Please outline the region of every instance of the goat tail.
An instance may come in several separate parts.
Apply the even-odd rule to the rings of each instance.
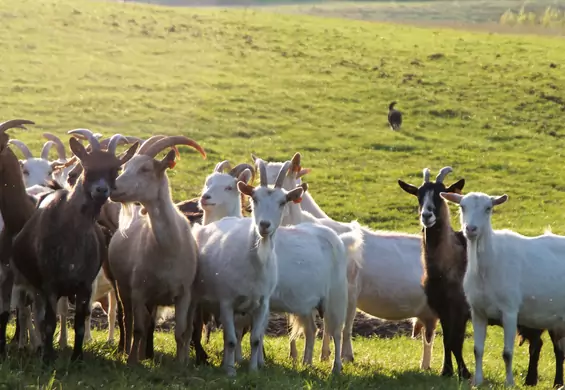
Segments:
[[[348,232],[340,234],[339,236],[343,243],[345,247],[347,255],[348,260],[348,264],[353,264],[356,269],[362,268],[363,264],[364,236],[363,232],[360,225],[357,221],[352,221],[350,224],[351,230]]]
[[[389,106],[389,111],[394,109],[394,107],[397,103],[398,102],[394,101],[390,103]]]

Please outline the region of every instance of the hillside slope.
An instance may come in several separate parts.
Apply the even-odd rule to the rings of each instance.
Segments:
[[[202,144],[210,155],[204,162],[194,153],[185,151],[172,176],[176,199],[196,196],[206,174],[218,160],[249,161],[251,151],[266,159],[287,159],[297,150],[303,153],[304,164],[315,169],[309,177],[311,193],[329,214],[340,220],[357,219],[376,228],[418,231],[415,200],[400,190],[395,182],[399,177],[420,184],[422,168],[429,166],[435,174],[445,164],[455,167],[450,180],[465,176],[468,190],[510,194],[510,201],[499,210],[495,218],[497,227],[511,227],[533,235],[551,223],[555,232],[564,232],[565,176],[562,172],[565,104],[565,41],[553,38],[486,35],[302,16],[278,15],[250,10],[171,8],[108,2],[0,0],[2,68],[0,74],[0,118],[27,117],[39,123],[32,131],[14,133],[38,150],[40,131],[49,130],[61,134],[74,127],[89,127],[108,136],[116,132],[146,136],[157,133],[190,135]],[[406,116],[402,131],[394,134],[386,124],[387,105],[394,99]]]

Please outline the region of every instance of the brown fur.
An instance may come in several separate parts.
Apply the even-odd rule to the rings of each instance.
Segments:
[[[130,159],[138,145],[134,144],[122,159],[118,159],[114,154],[97,149],[89,153],[84,148],[76,139],[72,138],[70,142],[71,148],[80,161],[84,171],[72,191],[62,190],[56,191],[53,200],[43,208],[37,209],[14,241],[14,250],[13,263],[22,284],[26,289],[38,293],[34,304],[39,308],[45,305],[45,318],[36,318],[45,343],[44,359],[53,358],[53,336],[56,324],[55,312],[58,299],[65,296],[76,304],[75,325],[75,341],[72,360],[81,359],[85,327],[85,319],[90,310],[89,306],[92,286],[103,261],[107,257],[106,240],[102,231],[96,220],[114,185],[120,166]]]

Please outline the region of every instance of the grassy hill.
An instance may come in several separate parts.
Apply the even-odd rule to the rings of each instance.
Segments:
[[[0,65],[0,119],[21,117],[37,121],[37,127],[10,133],[39,151],[42,130],[62,135],[71,128],[86,127],[108,136],[117,133],[147,137],[153,134],[183,134],[194,138],[208,151],[208,160],[202,160],[194,151],[181,148],[182,158],[170,175],[176,200],[196,196],[204,179],[218,161],[249,162],[252,152],[266,159],[283,160],[300,150],[305,166],[315,168],[307,179],[313,196],[328,214],[341,221],[355,219],[374,228],[419,232],[416,201],[397,187],[397,178],[420,184],[422,168],[430,167],[434,175],[446,164],[455,168],[448,182],[465,176],[468,190],[510,195],[508,203],[498,209],[493,219],[496,228],[511,228],[527,234],[539,234],[549,224],[556,233],[565,233],[564,215],[565,193],[564,157],[565,73],[565,41],[556,38],[469,33],[438,28],[430,29],[294,15],[278,15],[251,9],[185,9],[77,0],[14,1],[0,0]],[[458,388],[457,382],[437,378],[442,356],[441,338],[437,338],[433,362],[434,376],[417,371],[421,342],[405,339],[356,341],[357,363],[346,368],[344,378],[326,382],[329,366],[316,363],[316,369],[294,371],[286,359],[286,339],[268,339],[268,352],[276,354],[274,366],[260,376],[244,376],[230,382],[214,369],[188,370],[169,364],[170,356],[165,354],[166,367],[126,369],[109,348],[94,345],[91,359],[78,371],[58,362],[53,388],[128,387],[179,388],[186,385],[207,388],[316,388]],[[24,357],[2,365],[0,379],[8,388],[47,383],[52,374]],[[502,384],[501,332],[492,328],[485,360],[487,377]],[[390,132],[386,123],[387,104],[395,99],[406,117],[401,133]],[[540,365],[543,381],[539,388],[548,388],[553,375],[553,360],[548,341]],[[516,350],[515,373],[525,374],[527,347]],[[172,335],[160,335],[156,346],[169,354],[174,351]],[[465,345],[466,360],[474,372],[471,339]],[[214,349],[219,351],[220,337],[214,338]]]

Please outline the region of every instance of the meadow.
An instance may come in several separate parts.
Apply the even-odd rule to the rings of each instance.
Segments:
[[[421,184],[423,167],[429,167],[434,175],[446,164],[455,169],[446,182],[465,177],[466,190],[509,195],[509,201],[497,210],[492,220],[495,228],[511,228],[528,235],[541,234],[549,225],[554,233],[564,234],[565,177],[564,173],[565,41],[556,37],[468,32],[440,27],[428,28],[278,12],[252,8],[171,8],[137,4],[79,0],[12,1],[0,0],[0,121],[18,117],[34,120],[38,125],[10,133],[38,152],[42,143],[41,132],[49,131],[62,136],[70,129],[84,127],[108,136],[117,133],[147,137],[154,134],[184,134],[197,140],[209,154],[206,160],[187,148],[180,148],[181,159],[169,174],[176,201],[197,196],[205,178],[218,161],[249,162],[251,152],[267,160],[285,160],[300,150],[304,166],[314,168],[306,179],[317,202],[334,220],[356,220],[373,228],[418,232],[417,201],[398,188],[397,179]],[[266,339],[269,366],[253,376],[241,368],[236,379],[227,379],[219,368],[181,367],[173,363],[174,343],[172,335],[162,332],[156,336],[157,359],[135,368],[125,366],[125,359],[103,343],[104,332],[93,332],[98,341],[90,346],[84,362],[70,367],[66,350],[53,367],[42,367],[34,357],[15,353],[0,366],[0,387],[60,389],[107,388],[187,388],[358,389],[453,389],[468,386],[439,376],[443,353],[440,333],[436,339],[431,373],[418,371],[422,342],[404,337],[355,339],[356,362],[345,366],[342,378],[331,378],[329,364],[316,362],[314,368],[291,367],[285,337]],[[485,356],[486,376],[493,388],[503,387],[502,330],[490,327]],[[540,389],[551,387],[554,371],[552,345],[546,336],[540,364]],[[387,105],[394,99],[405,116],[402,131],[393,133],[386,124]],[[527,346],[517,347],[514,366],[517,384],[521,388],[527,365]],[[220,363],[221,334],[216,332],[207,348],[215,365]],[[474,371],[470,325],[464,354],[470,369]],[[456,208],[452,208],[454,227],[459,227]]]

